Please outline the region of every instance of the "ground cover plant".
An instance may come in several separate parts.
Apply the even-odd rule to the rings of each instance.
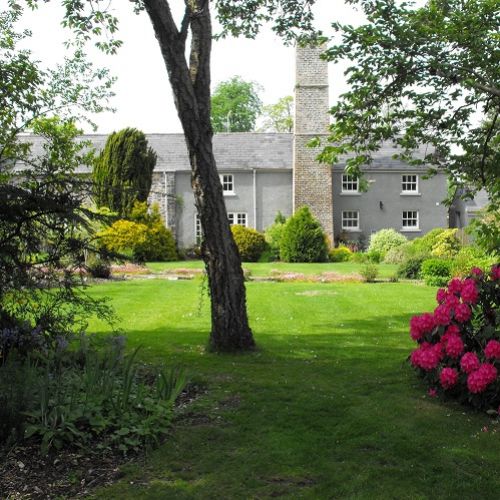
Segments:
[[[33,349],[23,356],[18,349],[10,349],[4,335],[0,347],[0,445],[5,444],[21,443],[26,440],[39,445],[39,450],[42,455],[71,446],[83,449],[88,446],[96,447],[102,450],[116,448],[122,452],[138,451],[145,446],[157,443],[166,433],[169,426],[174,402],[185,384],[184,376],[169,367],[144,367],[136,360],[139,347],[125,355],[124,350],[125,337],[115,336],[103,339],[96,345],[95,339],[83,336],[71,346],[61,343],[57,350]]]
[[[409,283],[339,284],[247,282],[250,318],[259,349],[250,355],[215,355],[206,353],[206,332],[209,328],[209,301],[200,301],[200,280],[174,281],[155,279],[101,284],[91,289],[95,297],[110,297],[126,328],[131,349],[142,344],[141,359],[153,362],[167,358],[175,364],[185,364],[207,391],[177,415],[172,438],[149,456],[148,462],[125,467],[123,480],[109,488],[95,491],[96,498],[265,498],[273,496],[316,498],[475,498],[496,499],[500,480],[494,472],[500,465],[498,424],[484,413],[474,413],[455,403],[444,403],[423,393],[423,385],[405,361],[413,344],[407,333],[410,317],[433,306],[436,288]],[[109,331],[106,326],[94,321],[91,330],[104,336]]]

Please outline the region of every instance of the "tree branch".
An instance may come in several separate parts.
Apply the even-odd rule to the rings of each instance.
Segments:
[[[475,89],[491,95],[491,96],[500,97],[500,88],[494,87],[480,83],[470,78],[463,77],[455,73],[453,74],[448,74],[441,68],[436,68],[430,67],[431,73],[434,72],[438,76],[444,78],[453,83],[459,84],[460,83],[464,83]],[[470,70],[466,72],[471,73]]]
[[[179,35],[179,39],[185,44],[188,32],[191,16],[191,12],[188,4],[188,0],[185,0],[185,9],[184,16],[181,23],[181,27]]]

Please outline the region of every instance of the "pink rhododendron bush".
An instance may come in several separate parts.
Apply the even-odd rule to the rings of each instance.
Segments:
[[[412,318],[410,322],[410,336],[418,343],[418,348],[411,353],[410,362],[429,385],[429,393],[433,395],[440,393],[454,397],[477,408],[499,411],[500,395],[500,265],[494,265],[489,274],[485,274],[478,268],[473,269],[470,276],[463,279],[453,278],[448,284],[447,288],[438,290],[436,299],[438,304],[433,313],[426,313]]]

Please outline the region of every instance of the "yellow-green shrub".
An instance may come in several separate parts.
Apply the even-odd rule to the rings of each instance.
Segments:
[[[231,228],[232,234],[239,251],[242,261],[253,262],[257,261],[266,248],[267,246],[264,235],[253,229],[238,225],[233,225]]]
[[[455,229],[447,229],[443,231],[437,235],[436,239],[431,251],[431,254],[435,257],[449,258],[454,256],[460,251],[461,244],[457,236],[458,229],[454,228]]]
[[[353,253],[348,247],[344,246],[340,246],[329,251],[329,258],[330,262],[342,262],[349,261],[351,258]]]
[[[453,259],[451,272],[453,277],[467,277],[470,273],[471,269],[475,267],[487,272],[495,262],[495,258],[487,255],[484,251],[477,247],[473,246],[467,246],[462,248]]]
[[[117,221],[105,230],[100,232],[98,236],[103,247],[110,252],[125,256],[139,262],[150,261],[167,261],[176,260],[177,256],[175,241],[170,230],[165,227],[160,219],[153,218],[148,224],[121,219]]]
[[[122,219],[116,221],[108,228],[98,233],[99,240],[102,246],[111,253],[121,254],[129,258],[133,258],[135,248],[144,244],[147,237],[148,227],[144,224]]]

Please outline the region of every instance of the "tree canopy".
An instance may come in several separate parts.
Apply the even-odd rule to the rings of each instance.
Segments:
[[[263,123],[261,127],[262,131],[270,132],[287,133],[293,132],[294,122],[294,100],[293,96],[284,96],[278,100],[275,104],[265,105],[262,109],[262,113]]]
[[[81,272],[84,252],[92,248],[91,222],[95,215],[83,205],[89,186],[74,173],[77,167],[91,164],[93,156],[88,144],[77,140],[79,131],[73,122],[87,113],[101,110],[110,93],[111,82],[105,72],[95,71],[79,51],[57,68],[43,70],[28,50],[20,50],[18,45],[30,35],[16,31],[16,23],[22,14],[19,7],[0,12],[0,69],[2,85],[0,91],[0,343],[0,351],[15,347],[30,348],[35,341],[40,348],[55,344],[58,338],[77,332],[79,327],[84,329],[89,311],[97,312],[104,317],[109,316],[106,306],[91,299],[82,288]],[[34,146],[24,132],[36,133],[38,146]],[[101,84],[92,83],[94,79]]]
[[[262,105],[259,95],[260,86],[254,82],[246,82],[238,76],[234,76],[229,80],[219,83],[211,97],[211,111],[212,125],[214,132],[249,132],[255,130],[256,120],[261,111]]]
[[[157,160],[156,153],[148,146],[148,142],[143,132],[132,128],[128,128],[113,133],[108,137],[105,146],[95,163],[93,171],[93,184],[94,198],[98,206],[105,206],[122,217],[128,217],[136,201],[146,202],[151,188],[153,171]]]
[[[335,161],[340,154],[352,153],[346,167],[355,174],[384,141],[392,141],[399,149],[397,154],[411,165],[428,165],[432,171],[446,171],[454,187],[466,186],[471,193],[484,187],[493,201],[500,198],[499,166],[500,162],[500,39],[498,35],[500,24],[500,11],[497,0],[430,0],[422,7],[393,0],[351,0],[350,4],[360,5],[368,21],[359,27],[338,23],[333,24],[341,39],[327,50],[325,56],[330,61],[348,60],[350,64],[346,72],[349,89],[332,109],[333,120],[330,141],[322,156],[325,161]]]

